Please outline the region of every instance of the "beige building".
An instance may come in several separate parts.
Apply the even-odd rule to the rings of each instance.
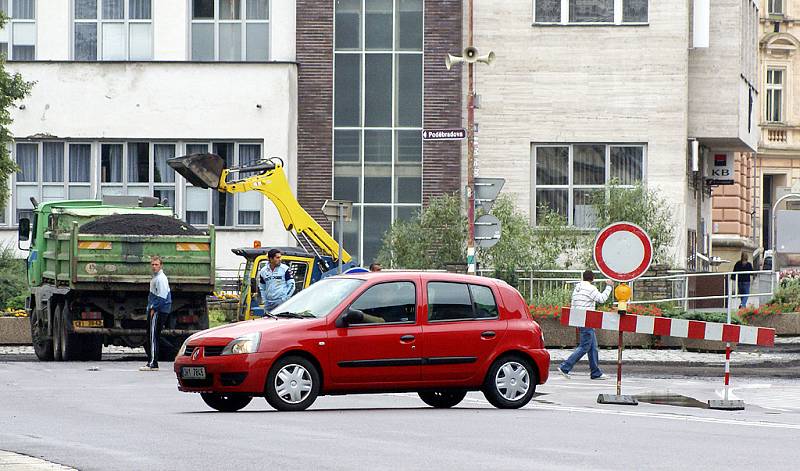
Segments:
[[[573,226],[592,228],[592,213],[587,196],[615,178],[625,185],[640,181],[661,191],[673,205],[677,239],[672,254],[675,266],[691,269],[706,269],[702,261],[709,255],[712,214],[711,188],[706,182],[715,155],[755,151],[758,141],[757,104],[757,4],[752,0],[710,0],[684,0],[509,0],[502,2],[475,2],[475,45],[482,55],[494,50],[497,60],[489,67],[478,63],[476,70],[480,108],[476,110],[479,174],[483,177],[505,177],[505,192],[515,195],[518,207],[528,212],[534,225],[542,205],[560,212]]]
[[[800,70],[800,26],[797,22],[800,17],[800,0],[760,0],[759,41],[759,119],[761,135],[756,156],[737,161],[737,185],[721,188],[714,193],[714,253],[733,262],[743,253],[751,253],[755,249],[772,249],[772,231],[771,222],[772,206],[779,197],[791,191],[800,192],[800,98],[800,80],[796,79]]]

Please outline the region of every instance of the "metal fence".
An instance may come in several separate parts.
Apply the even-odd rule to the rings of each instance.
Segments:
[[[641,277],[629,284],[633,292],[633,303],[670,303],[681,304],[685,309],[724,308],[730,283],[726,282],[735,272],[690,273],[674,270],[662,275]],[[515,274],[517,289],[531,301],[541,297],[548,292],[564,289],[570,289],[581,279],[582,271],[574,270],[517,270]],[[736,272],[738,275],[751,274],[750,292],[747,296],[749,305],[758,306],[770,300],[778,285],[778,274],[771,271]],[[494,270],[484,269],[477,274],[484,276],[495,276]],[[732,296],[739,300],[738,285],[734,281]],[[595,281],[602,282],[606,279],[597,271]]]

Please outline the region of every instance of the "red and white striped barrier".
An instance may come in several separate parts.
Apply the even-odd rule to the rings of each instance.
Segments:
[[[593,328],[616,331],[629,332],[695,339],[711,340],[763,346],[774,346],[775,334],[775,329],[759,327],[753,327],[730,324],[627,314],[621,317],[618,313],[589,310],[575,309],[563,306],[561,316],[561,323],[568,326]]]

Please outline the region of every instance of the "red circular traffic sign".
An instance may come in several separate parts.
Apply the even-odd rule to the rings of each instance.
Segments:
[[[593,251],[593,258],[600,271],[607,277],[615,281],[624,282],[633,280],[644,274],[648,269],[652,261],[652,244],[650,238],[642,228],[634,224],[626,222],[622,222],[609,225],[600,231],[595,240]]]

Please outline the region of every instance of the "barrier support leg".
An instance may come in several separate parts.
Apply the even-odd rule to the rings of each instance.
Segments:
[[[622,369],[622,357],[623,345],[624,343],[622,330],[620,329],[618,339],[617,377],[616,390],[616,395],[606,394],[602,394],[598,395],[597,402],[601,404],[634,405],[638,405],[638,401],[634,396],[628,395],[622,395],[621,391]],[[625,314],[620,313],[620,319]]]
[[[708,400],[709,409],[730,410],[745,410],[744,400],[729,400],[730,373],[730,361],[731,347],[730,342],[726,342],[724,382],[724,394],[722,400]],[[734,298],[731,295],[733,287],[733,282],[729,278],[728,283],[727,323],[731,324],[731,312],[732,308],[731,304]],[[738,299],[738,292],[735,299]]]

